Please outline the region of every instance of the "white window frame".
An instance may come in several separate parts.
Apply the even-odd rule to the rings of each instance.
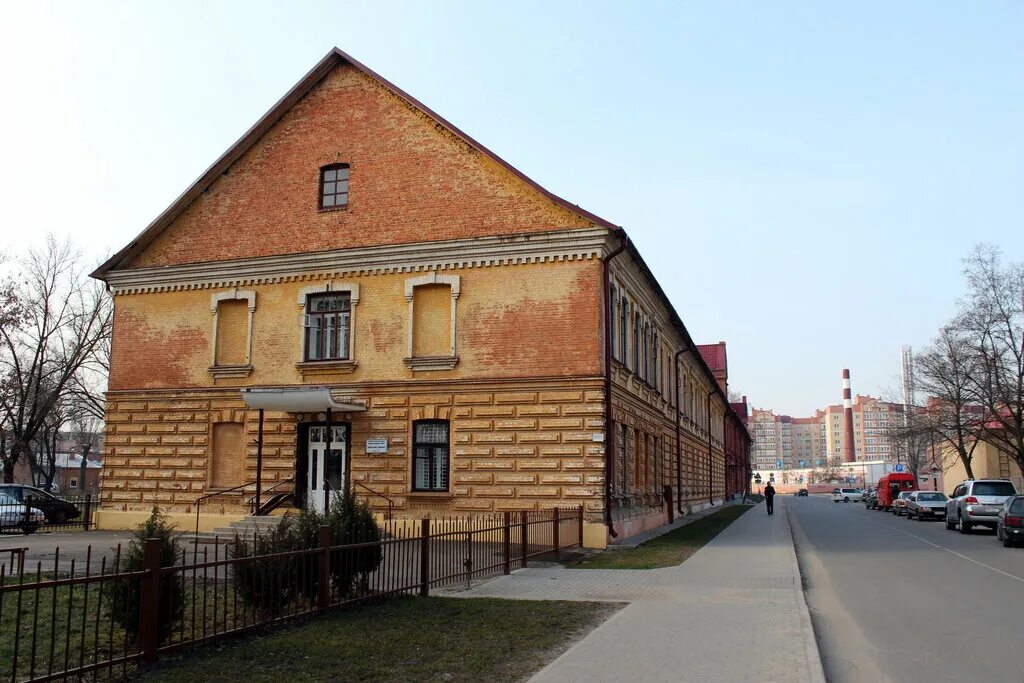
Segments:
[[[299,290],[297,301],[300,311],[298,318],[298,325],[302,331],[298,365],[335,364],[354,364],[356,360],[357,308],[360,298],[360,285],[355,283],[328,281],[319,284],[306,286]],[[324,293],[348,293],[350,301],[349,322],[349,355],[348,359],[305,360],[305,349],[307,344],[305,322],[305,310],[310,296]]]

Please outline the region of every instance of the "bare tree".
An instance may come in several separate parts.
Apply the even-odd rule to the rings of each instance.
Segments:
[[[1024,263],[1002,264],[999,250],[989,245],[978,245],[966,262],[964,273],[968,283],[968,295],[963,305],[959,321],[970,337],[977,360],[978,371],[972,375],[974,393],[985,410],[984,439],[1006,452],[1024,469]]]
[[[984,420],[975,391],[975,379],[980,371],[980,365],[969,335],[958,325],[951,324],[944,327],[929,348],[915,356],[916,379],[923,394],[929,397],[927,404],[919,414],[919,425],[923,433],[931,433],[938,444],[951,447],[963,464],[968,478],[973,478],[972,458],[983,432]]]
[[[50,237],[41,251],[32,250],[19,262],[20,270],[15,280],[14,293],[22,310],[16,324],[0,326],[0,376],[4,381],[4,390],[0,392],[0,416],[9,435],[9,446],[0,463],[4,482],[12,481],[16,465],[25,457],[55,406],[69,391],[85,368],[95,361],[98,352],[110,335],[111,307],[109,299],[101,285],[88,281],[78,254],[68,242],[60,243]]]
[[[70,416],[70,426],[71,448],[78,448],[81,458],[78,480],[78,487],[81,492],[85,492],[87,488],[87,468],[90,454],[97,452],[103,429],[102,415],[98,418],[93,411],[94,404],[78,397],[72,405]]]
[[[59,400],[47,414],[42,425],[32,440],[26,455],[34,483],[49,491],[53,484],[57,470],[57,461],[62,443],[62,433],[69,420],[67,400]]]
[[[905,416],[902,423],[888,429],[887,435],[897,450],[898,461],[906,464],[908,471],[914,473],[916,477],[924,467],[932,463],[931,449],[937,438],[937,434],[933,423],[925,408],[911,405],[908,411],[904,406]]]

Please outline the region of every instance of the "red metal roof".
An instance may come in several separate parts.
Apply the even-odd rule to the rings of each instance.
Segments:
[[[727,371],[727,365],[726,342],[722,341],[715,344],[699,344],[697,347],[710,368],[714,371]]]

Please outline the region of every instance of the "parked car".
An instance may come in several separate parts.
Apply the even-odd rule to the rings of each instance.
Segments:
[[[794,495],[798,497],[807,497],[809,494],[808,489],[804,488],[800,488]]]
[[[833,493],[833,501],[838,502],[863,501],[863,492],[861,489],[853,488],[838,488]]]
[[[906,513],[906,506],[908,498],[913,494],[913,491],[901,491],[898,495],[892,502],[890,507],[891,511],[894,515],[901,516]]]
[[[918,490],[910,493],[906,500],[905,508],[907,519],[916,518],[919,522],[928,519],[942,519],[945,515],[945,505],[948,499],[943,493],[935,491],[922,491]]]
[[[27,504],[44,512],[46,524],[60,524],[79,517],[81,513],[77,506],[70,502],[61,499],[36,487],[17,484],[0,484],[0,492],[12,498],[18,503]]]
[[[876,491],[877,505],[876,509],[885,511],[893,509],[894,502],[902,491],[910,491],[918,489],[916,479],[912,473],[894,472],[881,477],[878,481]]]
[[[946,504],[945,523],[948,530],[959,528],[961,533],[968,533],[976,526],[985,526],[995,530],[999,523],[999,514],[1005,501],[1010,497],[1017,494],[1013,483],[1004,479],[981,479],[979,480],[966,480],[956,487]]]
[[[6,494],[0,492],[0,530],[20,529],[26,534],[30,534],[36,531],[45,521],[45,514],[37,508],[26,508],[25,504],[18,501]]]
[[[1004,547],[1010,547],[1017,543],[1024,543],[1024,495],[1016,495],[1007,499],[999,513],[996,533],[998,539],[1002,542]]]
[[[872,509],[877,508],[877,488],[873,487],[865,491],[863,499],[865,504],[866,509]]]

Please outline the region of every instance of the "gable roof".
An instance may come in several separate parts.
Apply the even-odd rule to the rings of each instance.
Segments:
[[[148,246],[208,187],[226,170],[241,157],[297,103],[307,94],[336,66],[347,64],[363,73],[415,107],[554,203],[600,226],[619,231],[618,226],[550,192],[412,96],[336,47],[322,59],[236,142],[144,230],[129,243],[96,269],[90,276],[100,279],[109,271],[125,266]]]

